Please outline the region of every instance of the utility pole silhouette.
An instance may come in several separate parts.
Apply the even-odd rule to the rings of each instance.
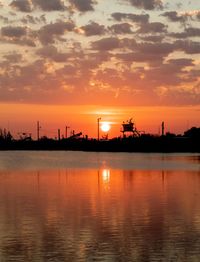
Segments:
[[[162,136],[166,135],[165,134],[165,124],[163,120],[161,127],[162,127]]]
[[[99,127],[101,118],[97,118],[97,126],[98,130],[97,131],[98,135],[97,136],[99,142]]]
[[[67,140],[68,136],[68,128],[71,128],[68,126],[66,126],[66,130],[65,137]]]
[[[58,129],[58,139],[60,142],[60,129]]]
[[[38,142],[40,138],[40,131],[41,127],[39,121],[37,121],[37,138]]]

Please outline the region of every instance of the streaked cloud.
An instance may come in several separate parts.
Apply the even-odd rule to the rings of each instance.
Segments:
[[[137,14],[127,13],[115,12],[117,13],[112,13],[112,17],[117,21],[127,20],[131,21],[135,23],[147,23],[149,21],[149,17],[151,17],[147,14]]]

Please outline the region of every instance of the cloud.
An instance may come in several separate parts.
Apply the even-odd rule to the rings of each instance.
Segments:
[[[128,0],[132,5],[140,9],[152,10],[157,9],[161,9],[163,8],[163,4],[161,0]]]
[[[93,22],[89,22],[91,23],[81,27],[81,30],[82,28],[84,34],[87,36],[102,35],[106,32],[105,27],[104,25],[101,25],[97,23],[92,21]]]
[[[8,24],[9,22],[9,21],[8,17],[6,17],[2,15],[0,15],[0,19],[4,24]]]
[[[124,63],[128,62],[128,64],[135,62],[141,62],[150,64],[152,66],[158,65],[159,66],[170,53],[174,51],[174,45],[169,43],[161,42],[150,43],[148,42],[134,43],[134,41],[132,45],[126,45],[132,52],[123,53],[117,54],[116,55],[117,58],[122,60]]]
[[[97,2],[93,0],[69,0],[69,1],[71,4],[72,8],[82,12],[93,11],[94,9],[94,4]]]
[[[149,42],[160,42],[164,39],[164,35],[146,35],[148,36],[144,35],[146,36],[140,36],[140,39],[144,40],[146,43],[146,41]]]
[[[33,47],[35,46],[34,38],[31,35],[31,31],[27,27],[17,26],[7,26],[1,28],[1,36],[0,41],[6,43],[14,44],[19,45]]]
[[[46,46],[40,49],[36,52],[36,54],[43,58],[46,58],[52,60],[56,62],[66,62],[67,58],[68,58],[68,54],[66,53],[59,53],[56,47],[51,45],[47,45],[49,46]]]
[[[125,13],[115,12],[117,13],[112,13],[112,15],[111,15],[116,21],[129,20],[135,23],[147,23],[149,20],[149,15],[147,14],[139,14]]]
[[[170,43],[165,42],[161,43],[147,43],[143,42],[145,43],[139,43],[137,46],[139,51],[145,54],[157,54],[155,55],[161,54],[165,56],[166,56],[172,52],[173,50],[174,52],[174,45]]]
[[[193,66],[194,64],[194,60],[189,58],[179,58],[175,59],[169,59],[167,62],[167,64],[175,66],[177,69],[177,66],[180,70],[180,68],[183,69],[185,67],[189,66]]]
[[[200,37],[200,28],[188,27],[190,28],[186,28],[185,30],[185,34],[188,36],[186,37]]]
[[[112,37],[107,37],[109,38],[105,38],[92,42],[92,49],[105,51],[112,50],[118,48],[119,48],[120,44],[120,42],[118,38]]]
[[[38,35],[40,42],[44,45],[50,44],[54,43],[56,37],[57,40],[58,39],[68,31],[72,31],[73,30],[75,25],[74,24],[72,21],[65,22],[63,21],[59,21],[57,22],[48,24],[40,28],[39,32],[38,30]]]
[[[151,23],[141,24],[140,28],[137,32],[142,34],[153,33],[166,33],[167,31],[167,26],[164,24],[160,22],[153,22]]]
[[[136,52],[121,53],[116,55],[117,58],[122,60],[125,65],[127,64],[128,65],[133,63],[134,62],[139,62],[146,63],[152,66],[159,65],[164,61],[164,56],[162,53],[158,54],[154,53],[145,53],[138,51],[134,51]]]
[[[187,40],[177,40],[174,44],[177,50],[180,50],[186,53],[187,54],[191,54],[189,55],[196,54],[200,54],[200,42],[191,41]]]
[[[198,11],[198,13],[196,15],[197,19],[200,20],[200,11]]]
[[[33,5],[37,6],[38,7],[44,11],[64,11],[66,9],[63,1],[61,0],[32,0]]]
[[[7,27],[2,27],[1,30],[2,37],[3,36],[10,38],[19,38],[26,35],[27,33],[27,29],[26,27],[16,26],[5,26]]]
[[[24,12],[31,12],[32,10],[31,6],[31,2],[28,0],[15,0],[11,2],[10,5],[13,8],[19,11]]]
[[[12,53],[7,54],[3,56],[9,63],[18,63],[22,61],[22,56],[23,58],[22,54],[16,52],[12,52]]]
[[[29,15],[27,15],[21,19],[21,22],[24,24],[46,24],[46,19],[45,14],[41,15],[40,17],[36,17],[28,14]]]
[[[185,17],[185,19],[189,19],[193,20],[197,19],[195,20],[200,20],[200,10],[193,10],[191,11],[184,11],[180,12],[180,14],[178,15]]]
[[[181,22],[183,23],[187,21],[187,16],[178,14],[176,11],[168,11],[170,12],[166,12],[162,14],[162,16],[167,17],[169,21],[174,22]]]
[[[0,41],[7,44],[19,45],[22,46],[35,47],[36,45],[33,39],[27,37],[24,37],[20,38],[1,38]]]
[[[107,28],[109,29],[109,30],[115,34],[128,34],[132,33],[131,28],[133,26],[128,23],[122,23],[120,24],[115,24]]]

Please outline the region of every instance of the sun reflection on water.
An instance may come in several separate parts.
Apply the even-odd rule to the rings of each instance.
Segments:
[[[102,178],[104,183],[109,183],[110,181],[110,170],[108,169],[103,169],[102,172]]]

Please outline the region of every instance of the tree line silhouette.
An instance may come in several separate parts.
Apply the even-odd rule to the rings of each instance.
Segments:
[[[193,127],[185,131],[183,135],[177,135],[173,133],[168,132],[164,135],[159,136],[150,134],[142,134],[136,137],[134,136],[117,137],[115,138],[104,140],[105,139],[99,140],[92,138],[88,140],[88,136],[72,136],[68,138],[54,139],[46,136],[42,137],[38,140],[33,140],[31,136],[21,135],[17,140],[11,133],[11,132],[5,129],[0,129],[0,150],[70,150],[93,151],[118,152],[200,152],[200,127]]]

